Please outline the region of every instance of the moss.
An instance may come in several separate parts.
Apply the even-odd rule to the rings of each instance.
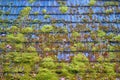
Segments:
[[[109,9],[105,11],[107,14],[113,13],[113,10],[111,9]]]
[[[11,34],[7,35],[8,42],[9,41],[13,41],[18,42],[22,42],[26,39],[24,39],[24,35],[20,33],[15,35]]]
[[[116,36],[113,38],[117,41],[120,41],[120,35]]]
[[[2,12],[4,11],[0,10],[0,16],[4,13]]]
[[[48,48],[44,48],[44,51],[51,51],[51,49],[47,47]]]
[[[105,6],[114,5],[118,6],[120,4],[116,1],[108,1],[104,3]]]
[[[28,2],[32,4],[33,3],[37,0],[29,0]]]
[[[44,19],[46,19],[50,18],[50,15],[46,15],[45,14]]]
[[[22,32],[25,33],[30,33],[34,30],[30,27],[26,27],[22,29]]]
[[[11,13],[8,11],[4,13],[7,15],[9,15]]]
[[[20,15],[23,17],[28,16],[31,10],[31,7],[25,7],[22,11],[21,9]]]
[[[90,6],[94,6],[96,2],[96,0],[90,0],[89,4]]]
[[[17,51],[18,50],[19,50],[23,48],[23,45],[21,44],[16,44],[15,46]]]
[[[49,32],[53,30],[53,26],[49,25],[45,25],[40,29],[44,32]]]
[[[56,66],[53,59],[51,58],[53,57],[44,57],[46,58],[42,59],[41,67],[45,68],[52,69],[56,68]]]
[[[36,16],[40,13],[37,11],[33,13],[35,14],[34,15]]]
[[[66,13],[68,11],[68,7],[63,5],[59,7],[59,9],[61,12],[62,13]]]
[[[41,23],[41,21],[37,19],[32,20],[33,23]]]
[[[43,9],[42,12],[44,14],[48,11],[45,9]]]
[[[31,46],[26,49],[26,50],[30,52],[33,52],[37,50],[33,47]]]
[[[98,37],[103,37],[107,34],[103,31],[101,30],[98,30]]]
[[[56,74],[48,69],[42,69],[42,67],[36,77],[36,80],[58,80],[58,78]]]
[[[80,33],[78,32],[74,32],[76,31],[72,32],[72,36],[76,38],[76,37],[80,36]]]
[[[17,31],[18,27],[16,26],[12,26],[10,30],[12,32]]]

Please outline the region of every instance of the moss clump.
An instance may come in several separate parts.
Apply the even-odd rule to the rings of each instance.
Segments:
[[[36,1],[34,0],[29,0],[29,3],[33,4],[32,3]]]
[[[105,11],[107,14],[113,13],[113,10],[111,9],[109,9]]]
[[[105,36],[106,34],[104,31],[100,30],[98,30],[98,37],[102,37],[101,38]]]
[[[7,15],[9,15],[11,13],[8,11],[4,13]]]
[[[45,14],[44,19],[46,19],[50,18],[50,15],[46,15]]]
[[[40,29],[44,32],[49,32],[53,30],[53,26],[49,25],[45,25]]]
[[[35,14],[34,15],[36,16],[40,13],[37,11],[33,13]]]
[[[68,11],[68,7],[64,5],[63,5],[59,7],[59,9],[61,12],[62,13],[66,13]]]
[[[40,70],[38,74],[36,76],[36,80],[58,80],[58,79],[57,75],[48,69],[46,69],[40,68]]]
[[[118,6],[120,4],[118,2],[114,1],[108,1],[104,3],[105,6],[114,5]]]
[[[90,0],[90,1],[89,5],[92,6],[94,6],[96,2],[96,0]]]
[[[81,35],[79,33],[74,31],[73,33],[72,31],[72,36],[76,38],[77,37]]]
[[[20,15],[24,17],[28,15],[29,15],[30,11],[31,11],[31,7],[25,7],[22,11],[21,9]]]
[[[19,29],[18,28],[17,26],[13,26],[10,28],[10,32],[15,32]]]
[[[43,9],[42,12],[44,14],[48,11],[45,9]]]
[[[120,35],[116,36],[113,38],[117,41],[120,41]]]
[[[0,16],[4,13],[2,12],[4,11],[0,10]]]
[[[7,37],[8,41],[12,41],[19,42],[23,42],[24,40],[24,35],[20,33],[15,35],[11,34],[7,35]]]
[[[34,30],[30,27],[26,27],[22,29],[22,32],[25,33],[30,33]]]

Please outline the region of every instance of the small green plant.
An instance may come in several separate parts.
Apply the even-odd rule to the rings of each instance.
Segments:
[[[40,29],[44,32],[49,32],[53,30],[53,26],[51,25],[45,25]]]
[[[42,62],[41,66],[45,68],[52,69],[54,69],[56,66],[53,59],[50,57],[45,57],[42,61]]]
[[[15,35],[11,34],[7,35],[7,37],[8,41],[12,41],[19,42],[24,42],[25,38],[24,40],[24,35],[20,33],[19,33]]]
[[[113,10],[111,9],[109,9],[105,11],[107,14],[113,13]]]
[[[26,49],[26,50],[30,52],[35,52],[37,50],[33,47],[31,46]]]
[[[71,51],[77,51],[77,47],[73,46],[70,47]]]
[[[81,35],[79,33],[74,31],[73,33],[72,31],[72,36],[76,38],[77,37]]]
[[[30,27],[26,27],[22,29],[22,32],[25,33],[30,33],[34,30]]]
[[[4,13],[2,12],[4,11],[0,10],[0,16]]]
[[[116,36],[113,38],[117,41],[120,41],[120,35]]]
[[[89,4],[90,6],[94,6],[96,2],[96,0],[90,0]]]
[[[58,80],[58,79],[57,75],[48,69],[44,68],[40,68],[39,72],[36,77],[36,80]]]
[[[74,63],[78,63],[78,65],[80,61],[81,62],[85,61],[84,64],[88,63],[88,59],[84,54],[80,53],[76,54],[78,55],[75,55],[72,61]]]
[[[44,14],[46,14],[47,10],[45,9],[43,9],[42,12]]]
[[[88,58],[84,55],[82,53],[78,53],[78,54],[74,56],[72,61],[70,65],[70,69],[73,70],[78,73],[80,71],[81,72],[85,72],[86,68],[87,67],[88,67],[87,63],[88,65]]]
[[[8,11],[4,13],[7,15],[9,15],[11,13]]]
[[[92,50],[93,51],[97,51],[97,47],[93,47]]]
[[[10,28],[10,32],[15,32],[19,29],[18,28],[17,26],[13,26]]]
[[[116,1],[108,1],[104,3],[104,5],[109,6],[110,5],[114,5],[118,6],[120,4]]]
[[[98,37],[102,37],[101,38],[105,36],[106,34],[104,31],[100,30],[98,30]]]
[[[16,44],[15,47],[17,51],[18,49],[18,51],[22,49],[23,47],[23,45],[21,44]]]
[[[29,3],[32,3],[36,1],[37,0],[29,0]]]
[[[34,15],[36,16],[40,13],[37,11],[33,13],[35,14]]]
[[[31,7],[25,7],[22,11],[21,9],[20,15],[23,17],[28,16],[31,10]]]
[[[45,14],[44,19],[46,19],[50,18],[50,15],[46,15]]]
[[[31,22],[36,23],[40,23],[41,21],[37,19],[35,19]]]
[[[48,51],[52,50],[48,47],[44,48],[44,51]]]
[[[68,11],[68,7],[64,5],[63,5],[59,7],[59,9],[61,12],[62,13],[66,13]]]
[[[66,27],[64,25],[63,30],[63,32],[68,33],[68,31]]]

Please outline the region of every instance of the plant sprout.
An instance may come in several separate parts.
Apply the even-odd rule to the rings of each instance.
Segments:
[[[20,50],[24,47],[23,46],[22,44],[17,44],[15,45],[16,49],[16,50]]]
[[[71,67],[72,66],[77,68],[77,70],[83,71],[83,73],[86,69],[88,62],[88,58],[84,55],[82,53],[78,53],[80,54],[75,55],[72,61]],[[83,61],[84,61],[84,62],[83,63]]]
[[[33,32],[33,31],[32,27],[26,27],[22,29],[22,32],[25,33],[29,33]]]
[[[5,12],[6,15],[9,15],[10,13],[10,11]]]
[[[77,51],[77,47],[73,46],[70,47],[71,51]]]
[[[0,10],[0,16],[4,13],[2,12],[4,11]]]
[[[37,0],[29,0],[29,3],[32,3],[36,1]]]
[[[113,10],[111,9],[109,9],[105,11],[107,14],[113,13]]]
[[[50,51],[51,49],[47,47],[48,48],[44,48],[44,51]]]
[[[50,57],[46,57],[41,61],[43,61],[41,65],[43,67],[50,69],[52,69],[56,67],[55,63],[53,62],[54,60]]]
[[[101,30],[98,30],[98,37],[103,37],[107,34],[103,31]]]
[[[76,38],[77,37],[81,35],[79,33],[74,31],[73,33],[72,31],[72,36]]]
[[[90,0],[90,1],[89,5],[92,6],[94,6],[96,2],[96,0]]]
[[[8,42],[9,41],[13,41],[18,42],[22,42],[26,39],[24,39],[24,35],[20,33],[15,35],[11,34],[7,35]]]
[[[37,11],[33,13],[35,14],[33,15],[37,15],[36,16],[40,13]]]
[[[44,68],[46,69],[40,68],[39,72],[36,77],[36,80],[58,80],[58,79],[57,75],[48,69]]]
[[[63,27],[63,30],[66,34],[68,31],[66,27]]]
[[[25,7],[22,11],[21,9],[20,15],[23,17],[28,16],[31,10],[31,7]]]
[[[61,12],[62,13],[66,13],[68,11],[68,7],[63,5],[59,7],[59,9]]]
[[[27,48],[27,51],[31,52],[32,51],[33,52],[37,50],[33,47],[31,46]]]
[[[51,25],[45,25],[40,29],[44,32],[49,32],[53,30],[53,26]]]
[[[120,35],[116,36],[113,38],[117,41],[120,41]]]
[[[12,26],[10,29],[11,32],[13,32],[17,31],[18,27],[17,29],[17,26]]]
[[[43,9],[42,12],[44,14],[46,14],[47,10],[45,9]]]
[[[45,15],[44,18],[46,19],[50,18],[50,15]]]
[[[104,3],[104,5],[109,6],[110,5],[114,5],[118,6],[120,4],[116,1],[108,1]]]

